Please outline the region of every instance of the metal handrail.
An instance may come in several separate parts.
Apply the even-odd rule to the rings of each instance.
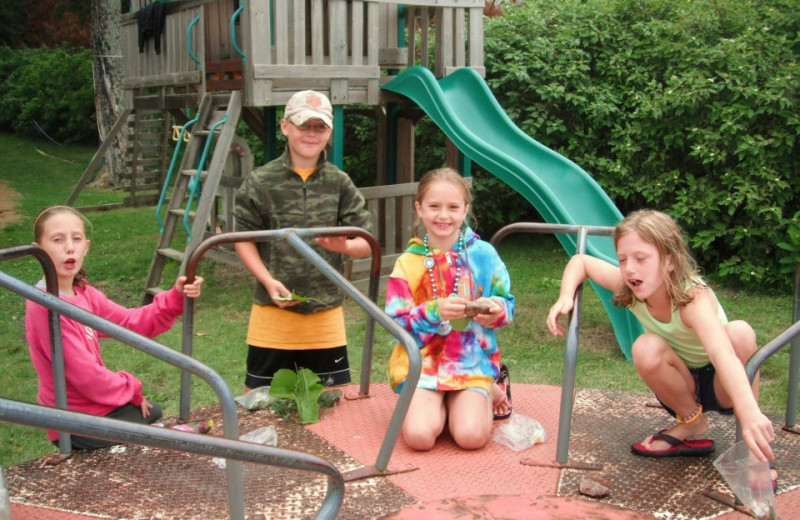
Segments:
[[[226,112],[220,120],[211,125],[208,131],[209,133],[204,144],[204,147],[194,175],[190,180],[189,184],[190,190],[185,211],[183,217],[183,225],[187,234],[188,240],[191,240],[191,230],[188,223],[190,214],[191,205],[193,204],[197,189],[201,184],[201,175],[214,137],[214,133],[218,127],[228,121],[230,113]]]
[[[218,245],[241,242],[262,242],[281,239],[285,240],[357,303],[367,314],[366,333],[363,358],[360,393],[367,396],[371,369],[375,321],[380,323],[395,339],[405,347],[409,358],[409,373],[400,395],[374,466],[380,472],[385,472],[404,419],[419,379],[421,368],[421,359],[418,346],[412,336],[387,315],[376,304],[381,260],[380,247],[372,234],[358,227],[324,227],[309,229],[290,228],[275,230],[222,233],[207,238],[190,253],[185,272],[190,279],[194,276],[197,264],[205,252]],[[372,256],[369,286],[369,298],[365,296],[303,241],[319,237],[342,237],[362,237],[369,243]],[[181,384],[181,406],[188,406],[189,392],[189,382],[187,377]],[[183,353],[192,356],[190,350]]]
[[[563,367],[561,398],[557,439],[556,462],[562,465],[567,465],[568,457],[572,415],[574,406],[573,398],[575,385],[578,348],[578,333],[580,325],[580,312],[582,300],[582,291],[583,283],[576,290],[573,307],[566,335],[566,348]],[[606,226],[587,226],[535,223],[515,223],[503,227],[492,236],[490,241],[495,247],[507,235],[516,232],[542,233],[553,234],[574,234],[578,236],[575,255],[585,253],[588,235],[596,235],[609,236],[613,235],[614,228]]]
[[[315,518],[328,520],[335,518],[343,502],[344,488],[344,478],[332,464],[316,456],[243,441],[200,435],[102,417],[95,416],[0,398],[0,420],[27,426],[68,431],[75,434],[115,441],[136,444],[234,460],[239,467],[242,462],[251,462],[320,473],[327,477],[327,492]],[[231,511],[231,518],[244,519],[244,514]]]
[[[235,51],[242,59],[242,65],[246,64],[246,58],[245,54],[238,44],[236,40],[236,21],[240,15],[245,6],[245,0],[241,0],[239,8],[232,14],[230,21],[230,29],[231,39],[232,45]]]
[[[62,344],[61,324],[59,315],[51,309],[48,309],[48,323],[50,335],[50,345],[52,364],[55,403],[58,408],[66,410],[67,404],[64,359]],[[36,258],[43,268],[47,292],[57,297],[59,293],[57,274],[52,260],[46,252],[38,246],[24,245],[0,250],[0,262],[25,256],[32,256]],[[72,452],[71,437],[68,433],[58,432],[59,452],[65,456]]]
[[[185,134],[187,129],[195,124],[199,118],[200,112],[198,111],[197,115],[192,119],[185,123],[181,128],[171,161],[170,165],[163,183],[162,189],[157,206],[155,211],[158,224],[159,224],[160,232],[163,233],[165,226],[162,218],[161,217],[161,212],[168,188],[169,188],[175,165],[177,161]]]
[[[202,70],[203,66],[200,60],[194,52],[193,49],[193,44],[192,31],[202,16],[199,13],[190,23],[187,28],[187,49],[189,54],[191,58],[196,64],[198,68]]]
[[[60,424],[57,414],[32,412],[29,419],[21,418],[13,411],[13,401],[0,399],[0,419],[15,417],[14,422],[115,440],[127,440],[141,444],[153,445],[140,437],[154,436],[158,438],[161,430],[142,425],[66,411],[66,393],[61,343],[60,314],[74,320],[181,369],[182,373],[191,373],[206,381],[214,390],[219,398],[222,412],[224,436],[232,441],[238,441],[239,431],[235,401],[225,381],[213,369],[194,359],[126,328],[109,321],[59,298],[54,266],[47,253],[37,246],[20,246],[0,250],[0,261],[25,255],[35,256],[45,267],[45,274],[49,281],[48,289],[54,289],[56,294],[43,291],[0,271],[0,286],[47,308],[51,317],[51,348],[61,353],[60,374],[54,381],[61,379],[65,387],[61,393],[64,402],[62,410],[39,407],[49,411],[69,414]],[[231,457],[237,460],[226,465],[230,518],[244,520],[244,499],[242,467],[238,457]],[[192,342],[193,300],[184,296],[184,320],[183,349],[187,350],[186,344]],[[329,480],[329,492],[322,510],[333,511],[332,515],[317,518],[333,518],[341,503],[341,494],[330,488],[338,484]],[[299,454],[300,464],[283,462],[281,465],[318,472],[317,463],[307,465],[302,461],[306,455],[285,450],[279,450],[270,454],[280,458],[282,452]],[[100,421],[101,427],[87,426],[82,422],[100,420],[110,422],[119,435],[109,436],[104,433],[105,423]],[[335,508],[330,504],[330,500],[339,500]],[[70,422],[75,420],[75,415],[80,424],[75,425]],[[193,273],[187,280],[191,281],[195,278]],[[54,372],[59,362],[55,359]],[[71,442],[67,439],[67,446],[71,447]],[[343,476],[338,477],[343,484]]]

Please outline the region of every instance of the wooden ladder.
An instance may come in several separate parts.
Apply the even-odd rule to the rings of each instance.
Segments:
[[[204,94],[199,107],[196,122],[190,127],[191,133],[174,184],[164,219],[163,228],[151,262],[145,287],[144,302],[150,302],[155,295],[162,291],[160,287],[163,272],[168,260],[180,261],[180,275],[184,272],[189,254],[204,238],[217,232],[217,193],[223,174],[224,167],[242,110],[241,91],[208,93]],[[173,244],[178,228],[183,227],[185,221],[191,221],[191,231],[184,250],[176,249]],[[201,182],[196,210],[185,207],[194,182]],[[236,262],[235,254],[214,250],[208,252],[207,256],[219,261]],[[207,157],[204,162],[207,167],[198,168],[204,149],[208,146]],[[226,117],[224,123],[218,124]]]
[[[166,172],[168,156],[171,119],[168,112],[152,110],[137,109],[133,115],[133,120],[129,122],[128,138],[130,143],[127,149],[125,164],[130,182],[129,191],[129,196],[124,199],[123,206],[154,205],[158,200]]]

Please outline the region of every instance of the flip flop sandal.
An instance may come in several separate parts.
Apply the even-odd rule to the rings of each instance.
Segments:
[[[714,441],[709,439],[690,439],[682,440],[665,433],[663,429],[652,436],[653,440],[661,440],[669,444],[669,448],[661,450],[654,450],[646,446],[640,442],[635,443],[631,446],[631,450],[634,454],[645,457],[652,457],[659,458],[664,457],[687,456],[704,456],[713,453],[715,449]]]
[[[511,397],[510,382],[510,375],[507,367],[503,364],[501,364],[499,373],[495,381],[495,382],[501,390],[505,391],[508,408],[507,413],[497,414],[493,414],[493,420],[501,420],[509,418],[511,415],[513,410]],[[494,403],[492,408],[496,408]],[[496,403],[496,404],[500,404],[500,402]]]

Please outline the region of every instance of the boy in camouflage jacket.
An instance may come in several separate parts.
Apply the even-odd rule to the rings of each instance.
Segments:
[[[257,282],[247,335],[248,351],[245,391],[256,387],[269,385],[275,372],[281,368],[309,368],[317,374],[326,386],[350,383],[343,310],[343,293],[316,268],[300,257],[285,240],[256,243],[236,243],[236,251],[243,263],[255,277]],[[332,106],[324,95],[313,90],[295,93],[287,104],[281,126],[288,143],[282,156],[253,171],[237,191],[235,212],[237,231],[243,231],[340,226],[351,226],[372,229],[363,197],[348,175],[326,160],[325,148],[332,134]],[[324,259],[341,272],[344,255],[359,258],[370,254],[369,244],[362,238],[316,238],[312,246]],[[293,292],[314,299],[306,302],[286,300]]]

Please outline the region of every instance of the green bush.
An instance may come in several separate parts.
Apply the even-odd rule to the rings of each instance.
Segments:
[[[523,131],[584,167],[601,185],[624,213],[646,206],[667,211],[680,222],[701,265],[731,281],[750,286],[786,288],[791,278],[780,272],[779,261],[791,252],[774,246],[785,241],[789,227],[798,225],[796,210],[800,201],[800,180],[796,140],[800,127],[799,106],[800,1],[796,0],[567,0],[560,2],[528,2],[486,22],[486,79],[499,101]]]
[[[64,142],[88,141],[97,137],[90,50],[75,50],[64,47],[54,48],[20,49],[13,50],[6,47],[0,50],[0,129],[13,131],[21,135],[36,135],[36,124],[53,139]]]

